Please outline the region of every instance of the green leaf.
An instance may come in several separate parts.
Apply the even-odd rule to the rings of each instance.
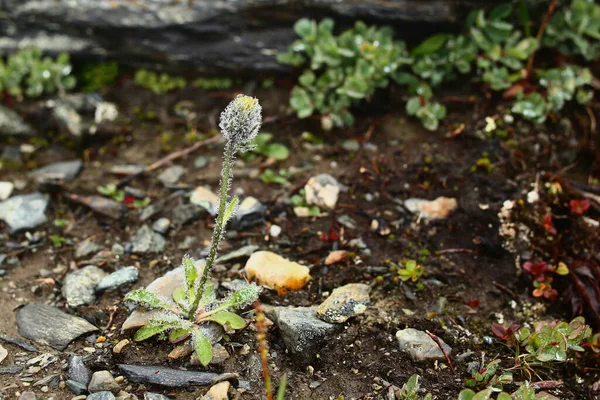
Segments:
[[[449,34],[438,34],[433,36],[432,36],[425,40],[415,48],[412,50],[411,55],[413,56],[417,56],[435,53],[436,51],[440,49],[449,37]]]
[[[284,160],[288,158],[289,156],[289,152],[288,148],[284,145],[279,143],[269,144],[266,150],[266,155],[270,157],[274,158],[277,160]]]
[[[247,304],[252,303],[257,299],[260,292],[260,287],[253,283],[251,283],[238,290],[227,297],[219,306],[209,312],[212,315],[217,314],[217,313],[231,309],[241,307]]]
[[[138,289],[130,292],[125,296],[124,301],[130,301],[138,303],[148,307],[169,310],[173,311],[173,307],[171,304],[167,303],[160,299],[154,294],[144,289]]]
[[[171,326],[163,324],[155,324],[149,323],[141,328],[137,330],[133,338],[136,342],[145,340],[149,338],[165,331],[172,328]]]
[[[406,105],[406,110],[409,115],[415,115],[417,112],[421,107],[420,96],[416,96],[409,99]]]
[[[298,79],[298,80],[302,85],[306,87],[310,87],[315,81],[316,78],[314,73],[310,70],[306,70]]]
[[[484,390],[479,392],[472,397],[472,400],[488,400],[490,399],[493,392],[493,390],[492,388],[488,388]]]
[[[502,392],[498,394],[497,400],[511,400],[512,398],[508,393]]]
[[[197,277],[197,269],[194,260],[187,254],[183,256],[182,264],[184,268],[186,284],[187,288],[187,296],[186,300],[192,302],[195,297],[195,285]]]
[[[191,331],[190,329],[180,328],[175,328],[169,332],[169,341],[172,343],[178,343],[186,339],[191,335]]]
[[[175,302],[180,308],[185,310],[189,307],[188,296],[184,287],[180,286],[173,291],[172,296],[172,297]]]
[[[498,20],[505,19],[511,15],[512,11],[512,5],[509,3],[505,4],[502,4],[497,6],[490,11],[489,18],[492,20]]]
[[[193,346],[197,356],[201,364],[206,367],[212,359],[213,355],[212,350],[212,346],[210,340],[204,335],[200,329],[194,327],[193,332]]]
[[[315,33],[316,29],[316,24],[315,22],[305,18],[302,18],[295,23],[294,27],[294,31],[301,37],[306,38],[310,36]]]
[[[287,385],[287,374],[284,373],[281,378],[279,385],[278,392],[277,390],[276,400],[285,400],[285,393]]]
[[[236,212],[239,201],[239,197],[238,196],[234,196],[231,200],[226,206],[226,207],[223,218],[223,229],[227,223],[235,213]]]
[[[517,14],[523,26],[525,34],[527,37],[531,36],[531,31],[530,27],[531,21],[526,0],[518,0],[517,10]]]
[[[458,400],[472,400],[475,395],[475,393],[473,390],[469,389],[464,389],[459,393]]]
[[[224,311],[210,316],[203,319],[203,320],[207,320],[216,322],[223,326],[226,330],[233,329],[235,330],[244,328],[246,325],[246,320],[234,313]]]

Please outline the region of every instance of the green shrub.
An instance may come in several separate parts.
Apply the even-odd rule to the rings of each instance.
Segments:
[[[165,73],[159,74],[153,71],[149,71],[144,69],[136,70],[134,81],[135,83],[140,86],[150,90],[157,94],[163,94],[172,90],[185,88],[187,84],[186,80],[181,77],[174,77]]]
[[[6,90],[12,95],[16,96],[39,97],[43,95],[53,94],[57,92],[64,92],[75,87],[76,83],[75,77],[71,75],[72,67],[67,53],[61,53],[54,59],[50,57],[43,57],[41,50],[33,48],[22,50],[7,57],[6,61],[0,60],[0,92]]]
[[[569,6],[558,9],[552,17],[547,27],[543,42],[545,46],[558,49],[562,54],[581,56],[590,61],[600,58],[600,5],[592,0],[572,0]]]
[[[82,91],[87,92],[93,92],[97,91],[103,87],[112,84],[117,78],[119,74],[119,67],[118,63],[113,61],[104,63],[88,64],[84,66],[81,75]]]

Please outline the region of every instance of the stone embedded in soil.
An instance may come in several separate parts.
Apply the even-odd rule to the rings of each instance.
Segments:
[[[8,351],[2,346],[0,344],[0,365],[5,360],[8,355]]]
[[[216,384],[212,386],[209,390],[200,400],[228,400],[228,392],[231,386],[230,382],[224,381]]]
[[[129,339],[124,339],[120,341],[113,347],[113,353],[116,354],[120,354],[126,346],[130,344],[131,343]]]
[[[120,287],[137,281],[139,277],[139,272],[137,268],[133,266],[129,266],[118,270],[106,276],[99,282],[95,288],[96,292],[112,291],[117,289]]]
[[[325,265],[332,265],[347,260],[349,255],[349,252],[345,250],[336,250],[338,251],[333,251],[329,253],[325,260]]]
[[[12,364],[14,365],[8,365],[10,366],[0,368],[0,375],[9,374],[17,374],[23,371],[25,367],[24,365],[16,365]]]
[[[12,193],[14,188],[14,184],[11,182],[6,181],[2,181],[1,183],[0,181],[0,201],[3,201],[9,198]]]
[[[116,400],[115,396],[112,392],[108,391],[102,391],[100,392],[93,393],[89,395],[88,395],[86,400]]]
[[[178,204],[172,211],[172,215],[173,225],[178,226],[182,226],[195,221],[201,217],[203,212],[201,208],[194,204]]]
[[[23,135],[26,136],[33,135],[34,133],[33,129],[20,117],[18,113],[6,107],[0,105],[0,135],[9,136]]]
[[[88,385],[83,385],[82,383],[74,381],[70,379],[67,379],[65,383],[66,386],[69,390],[72,393],[76,395],[83,395],[88,393],[87,386]]]
[[[458,205],[456,198],[439,197],[432,201],[423,199],[413,198],[409,199],[404,202],[404,205],[411,213],[418,214],[422,217],[429,220],[446,219],[450,214],[452,212],[457,209]]]
[[[185,274],[183,266],[181,266],[156,279],[147,286],[146,289],[160,297],[164,301],[174,306],[176,306],[172,299],[172,295],[175,289],[184,285]],[[156,310],[145,311],[135,310],[124,322],[122,326],[123,331],[131,329],[135,329],[144,326],[148,323],[149,319],[156,315],[160,312]],[[199,277],[203,272],[205,263],[204,260],[195,261]]]
[[[92,374],[88,368],[85,364],[82,357],[78,355],[73,355],[70,359],[69,364],[68,375],[67,373],[68,379],[81,384],[87,387],[91,379]]]
[[[350,139],[346,140],[344,140],[341,145],[343,149],[349,152],[357,152],[359,151],[361,147],[360,143],[356,140]]]
[[[171,225],[171,221],[167,218],[163,217],[157,220],[152,224],[152,228],[154,231],[164,235],[165,234],[167,233]]]
[[[120,371],[130,382],[150,384],[178,388],[192,386],[205,386],[212,385],[225,380],[237,378],[236,374],[227,373],[221,374],[207,372],[179,370],[160,366],[152,366],[132,365],[118,364]]]
[[[103,246],[94,242],[90,240],[82,240],[77,246],[75,252],[75,258],[80,259],[91,255],[103,249]]]
[[[35,341],[39,343],[46,344],[58,350],[64,350],[71,341],[84,334],[98,330],[99,329],[82,318],[68,314],[55,307],[48,305],[36,303],[30,303],[17,311],[16,317],[19,334],[24,337]]]
[[[289,351],[304,362],[312,360],[322,343],[328,335],[335,331],[337,326],[320,320],[316,316],[314,307],[275,307],[265,306],[265,312],[269,318],[275,322],[279,329],[284,343],[288,351]]]
[[[191,203],[198,205],[205,209],[211,216],[216,216],[217,212],[217,206],[219,202],[218,196],[213,192],[206,188],[202,186],[197,186],[191,194],[190,199]]]
[[[32,352],[37,352],[39,351],[35,347],[28,343],[20,339],[1,334],[0,335],[0,340],[9,343],[16,345],[27,351]]]
[[[328,174],[320,174],[309,179],[304,188],[305,190],[305,196],[306,200],[309,205],[315,205],[321,208],[334,209],[337,203],[340,190],[344,187],[334,178],[334,177]]]
[[[96,299],[95,293],[97,284],[108,275],[101,269],[93,265],[90,265],[80,269],[69,273],[63,281],[61,293],[71,308],[94,303]]]
[[[19,400],[36,400],[36,397],[35,392],[31,391],[25,391],[20,395]]]
[[[249,257],[255,252],[259,249],[259,246],[253,245],[248,245],[242,247],[238,249],[227,253],[220,256],[215,260],[215,264],[221,264],[236,260],[245,257]]]
[[[8,226],[10,234],[29,229],[33,229],[40,225],[44,224],[48,219],[45,213],[46,208],[49,202],[50,198],[49,194],[44,194],[36,192],[30,194],[14,196],[0,203],[0,220],[4,220]]]
[[[145,167],[141,165],[116,165],[111,167],[110,172],[116,175],[132,175],[142,173],[143,170],[144,172]]]
[[[351,317],[364,313],[370,301],[369,295],[371,288],[367,284],[353,283],[334,289],[330,296],[322,303],[317,307],[316,312],[317,317],[329,323],[342,323]]]
[[[89,196],[72,193],[64,193],[63,196],[69,200],[83,205],[98,213],[114,219],[120,219],[127,213],[128,209],[127,205],[115,201],[107,197],[96,195],[89,195]]]
[[[144,394],[144,400],[170,400],[169,397],[163,395],[158,393],[146,392]]]
[[[132,252],[136,254],[157,253],[163,252],[166,246],[166,241],[161,235],[155,232],[147,225],[143,225],[134,235],[131,239],[132,247]]]
[[[274,289],[281,293],[290,290],[298,290],[304,287],[310,279],[310,270],[305,266],[288,260],[272,252],[266,251],[259,251],[252,254],[248,260],[245,267],[245,272],[249,279],[254,281],[261,285]]]
[[[112,392],[116,394],[121,390],[120,385],[116,382],[114,378],[110,372],[105,370],[94,372],[88,385],[88,391],[91,393],[106,391]]]
[[[158,176],[158,180],[159,180],[166,186],[172,185],[177,183],[185,172],[185,169],[181,166],[176,165],[169,167],[165,170]]]
[[[66,161],[50,164],[31,172],[27,175],[36,180],[56,180],[68,182],[74,180],[82,169],[83,165],[82,161],[77,159],[77,160]]]
[[[263,223],[264,221],[264,215],[266,208],[260,201],[253,197],[246,197],[240,204],[237,211],[231,221],[231,229],[236,230],[244,230]]]
[[[409,354],[411,358],[415,361],[436,360],[445,359],[444,354],[436,343],[427,333],[411,328],[401,330],[397,331],[396,336],[401,350]],[[452,348],[445,343],[440,337],[439,340],[444,350],[448,356],[451,354]]]
[[[61,380],[59,374],[51,374],[37,381],[32,385],[33,387],[42,386],[46,386],[53,389],[58,387]]]
[[[82,136],[84,132],[83,121],[81,116],[73,106],[67,101],[60,100],[53,102],[53,116],[62,128],[72,135],[78,138]]]

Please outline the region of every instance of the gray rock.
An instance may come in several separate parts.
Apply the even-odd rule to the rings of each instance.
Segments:
[[[33,387],[42,386],[48,386],[49,388],[53,388],[53,389],[58,387],[60,382],[60,375],[58,374],[54,374],[47,376],[37,381],[32,385]]]
[[[24,337],[43,344],[46,344],[58,350],[62,350],[66,348],[69,343],[81,335],[98,330],[99,329],[82,318],[68,314],[55,307],[48,305],[36,303],[30,303],[17,311],[16,317],[19,334]]]
[[[136,254],[157,253],[163,252],[166,246],[166,242],[164,238],[159,234],[155,232],[147,225],[143,225],[135,234],[131,239],[132,247],[132,252]]]
[[[43,224],[48,221],[45,211],[50,199],[49,194],[44,194],[37,192],[31,194],[15,196],[0,203],[0,219],[5,221],[9,228],[10,234],[29,229],[33,229]]]
[[[84,240],[77,245],[75,252],[75,258],[80,259],[91,255],[103,249],[103,246],[93,242],[89,240]]]
[[[349,284],[336,288],[326,300],[317,307],[316,312],[317,317],[329,323],[343,323],[349,318],[365,312],[370,300],[369,294],[371,289],[367,284],[355,284]]]
[[[73,355],[70,359],[68,373],[68,379],[81,384],[85,387],[89,384],[91,377],[91,372],[85,364],[82,357],[78,355]]]
[[[87,400],[116,400],[115,396],[112,392],[108,391],[102,391],[100,392],[96,392],[91,394],[87,396]]]
[[[12,193],[14,188],[14,184],[11,182],[6,181],[2,181],[1,183],[0,181],[0,201],[2,201],[8,199]]]
[[[0,335],[0,340],[9,343],[16,345],[27,351],[32,352],[37,352],[39,351],[35,347],[28,343],[20,339],[1,334]]]
[[[25,367],[24,365],[8,365],[10,366],[0,368],[0,375],[9,374],[17,374],[23,371]]]
[[[75,381],[68,379],[65,383],[70,392],[76,395],[83,395],[88,393],[87,386]]]
[[[176,226],[182,226],[186,224],[190,223],[200,218],[203,212],[201,208],[194,204],[179,204],[173,209],[172,214],[173,224]]]
[[[231,229],[238,230],[243,230],[264,223],[264,215],[266,208],[262,203],[253,197],[246,197],[240,204],[236,213],[230,223]]]
[[[36,400],[36,396],[34,392],[30,391],[24,391],[19,398],[19,400]]]
[[[121,390],[120,385],[116,382],[114,378],[110,372],[105,370],[94,372],[88,385],[88,391],[91,393],[107,391],[112,392],[116,394]]]
[[[133,67],[151,67],[160,64],[185,72],[191,70],[229,72],[246,72],[259,71],[282,72],[289,69],[275,60],[275,53],[283,50],[297,38],[292,28],[294,22],[303,17],[328,16],[342,21],[367,20],[374,24],[395,24],[400,34],[408,32],[411,36],[424,37],[442,24],[456,24],[474,3],[496,3],[500,1],[448,0],[428,1],[414,0],[379,1],[365,0],[344,1],[318,0],[303,2],[292,0],[181,1],[173,2],[164,0],[143,2],[120,1],[115,4],[90,0],[4,0],[0,5],[6,20],[1,29],[0,51],[5,54],[24,47],[35,47],[47,52],[67,52],[77,59],[96,59],[99,55]]]
[[[218,197],[215,193],[203,186],[198,186],[191,192],[190,197],[190,202],[201,207],[207,211],[211,216],[216,216],[217,212],[217,205],[219,201]]]
[[[248,245],[240,248],[236,250],[223,255],[218,257],[215,262],[217,264],[221,264],[225,263],[242,258],[248,257],[253,253],[259,249],[259,246],[253,245]]]
[[[206,157],[202,156],[198,156],[195,160],[194,163],[194,167],[197,169],[201,169],[207,166],[209,161],[208,160]]]
[[[168,168],[161,173],[157,178],[166,186],[172,185],[177,183],[186,170],[183,167],[178,165],[175,165]]]
[[[336,325],[325,322],[317,318],[313,307],[265,307],[265,312],[277,325],[279,329],[286,348],[303,362],[308,362],[312,360],[320,346],[327,336],[335,331]]]
[[[161,386],[170,387],[207,386],[226,380],[237,378],[236,374],[227,373],[221,374],[207,372],[179,370],[160,366],[148,366],[119,364],[118,366],[122,374],[131,382],[160,385]]]
[[[33,171],[28,174],[31,178],[38,180],[50,180],[71,181],[75,179],[83,167],[82,161],[77,159],[78,160],[59,162],[48,165]]]
[[[111,248],[111,252],[115,255],[120,256],[124,255],[125,251],[124,247],[120,244],[119,243],[115,243]]]
[[[355,140],[351,139],[347,139],[349,140],[344,140],[342,143],[342,148],[347,151],[350,152],[357,152],[359,151],[361,147],[359,142]]]
[[[357,229],[357,224],[355,220],[351,217],[347,215],[338,215],[337,218],[338,222],[347,228],[352,229]]]
[[[77,138],[81,137],[84,132],[84,123],[82,117],[72,105],[65,101],[59,100],[49,103],[53,108],[53,116],[66,131]]]
[[[409,354],[413,360],[418,361],[444,359],[444,355],[435,341],[424,332],[411,328],[401,330],[397,331],[396,336],[400,345],[400,349]],[[451,355],[452,348],[449,346],[440,338],[439,340],[447,355]]]
[[[33,129],[26,123],[23,120],[16,112],[6,107],[0,105],[0,135],[23,135],[27,136],[35,134],[34,133]]]
[[[96,292],[112,291],[120,287],[137,281],[139,276],[139,272],[137,268],[133,266],[128,266],[116,271],[105,277],[100,281],[96,287]]]
[[[154,231],[164,235],[165,234],[167,233],[171,225],[171,221],[167,218],[162,217],[164,218],[160,218],[157,220],[152,224],[152,228]]]
[[[170,400],[169,397],[165,396],[161,394],[149,392],[145,392],[144,395],[144,400]]]
[[[65,277],[61,291],[63,296],[71,307],[77,307],[83,305],[95,303],[96,298],[95,293],[97,284],[107,275],[104,271],[92,264],[81,269],[71,272]]]

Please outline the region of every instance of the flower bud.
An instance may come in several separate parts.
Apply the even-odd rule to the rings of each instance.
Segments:
[[[246,95],[238,95],[225,109],[221,114],[219,126],[225,139],[234,145],[242,148],[254,139],[257,135],[261,125],[262,119],[261,113],[262,109],[257,99]]]

